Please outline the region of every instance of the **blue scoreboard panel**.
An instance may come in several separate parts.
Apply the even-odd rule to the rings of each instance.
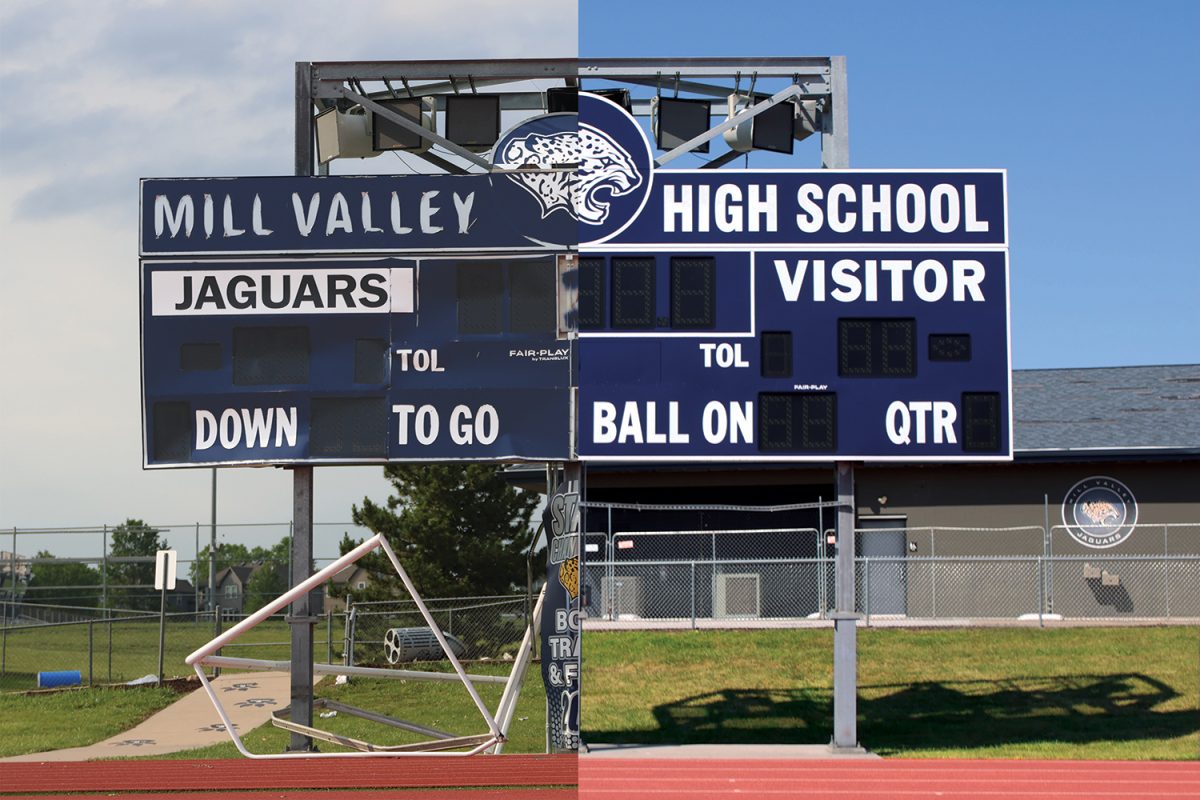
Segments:
[[[345,463],[469,459],[565,459],[570,453],[570,347],[559,309],[564,263],[556,255],[534,254],[446,258],[357,258],[290,260],[143,262],[143,353],[147,466],[247,463]]]
[[[971,460],[1011,458],[1007,281],[1007,254],[1002,251],[939,250],[927,251],[775,249],[747,251],[585,252],[579,264],[580,457],[592,460]]]

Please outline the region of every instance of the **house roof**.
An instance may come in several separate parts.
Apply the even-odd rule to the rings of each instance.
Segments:
[[[1200,365],[1169,365],[1067,369],[1015,370],[1013,374],[1014,446],[1018,458],[1112,455],[1141,456],[1200,455]]]

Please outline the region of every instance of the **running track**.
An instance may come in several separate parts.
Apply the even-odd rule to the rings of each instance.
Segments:
[[[969,760],[709,760],[593,758],[577,762],[573,756],[506,756],[459,759],[408,758],[404,759],[269,761],[168,761],[4,764],[0,768],[0,797],[48,799],[70,792],[74,800],[109,797],[114,793],[139,800],[176,800],[220,797],[232,800],[329,800],[328,789],[366,789],[351,795],[356,800],[402,797],[406,800],[587,800],[731,800],[735,798],[802,798],[806,800],[915,800],[920,797],[947,800],[1101,800],[1108,798],[1159,800],[1194,800],[1200,796],[1200,762],[1093,762]]]

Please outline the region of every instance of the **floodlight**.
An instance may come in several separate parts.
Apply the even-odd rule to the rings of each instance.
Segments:
[[[631,116],[633,112],[633,106],[631,96],[629,90],[625,89],[599,89],[591,92],[592,94],[606,99],[624,108]]]
[[[500,97],[496,95],[472,94],[468,95],[446,95],[445,118],[446,138],[464,148],[478,152],[486,151],[494,145],[500,135]]]
[[[430,140],[393,122],[376,113],[372,113],[372,148],[377,151],[396,150],[423,152],[429,148]],[[425,105],[420,98],[405,98],[377,100],[379,104],[432,131],[434,126],[432,117],[423,113]]]
[[[555,87],[546,90],[546,97],[548,113],[578,113],[578,89],[574,87]]]
[[[757,114],[752,118],[724,132],[723,138],[732,150],[743,153],[756,149],[792,154],[793,150],[797,108],[791,101],[783,101]],[[735,93],[728,96],[728,115],[730,119],[738,113],[738,105],[744,103],[750,104],[750,99]]]
[[[794,138],[798,141],[803,140],[819,130],[821,126],[820,111],[817,100],[802,100],[796,104],[796,114],[794,124]]]
[[[671,98],[659,97],[657,103],[656,143],[659,149],[669,151],[709,130],[711,108],[709,100]],[[693,148],[692,152],[708,153],[710,144],[706,142]]]
[[[754,116],[752,124],[751,147],[756,149],[789,154],[793,154],[796,108],[791,101],[782,101]]]
[[[361,107],[357,106],[347,111],[341,111],[336,108],[330,108],[317,115],[315,123],[317,139],[318,159],[320,163],[324,164],[338,158],[364,158],[376,156],[380,154],[373,146],[371,133],[370,118]]]

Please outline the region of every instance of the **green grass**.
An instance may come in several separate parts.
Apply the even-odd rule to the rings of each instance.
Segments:
[[[138,687],[129,689],[86,688],[55,693],[28,695],[0,695],[0,757],[4,757],[88,745],[105,739],[127,730],[178,699],[179,695],[167,688],[151,687]]]
[[[461,684],[355,678],[351,683],[339,686],[325,680],[316,686],[316,696],[460,735],[486,734],[487,726]],[[545,730],[544,695],[538,664],[530,667],[505,748],[507,753],[540,753],[544,751]],[[428,740],[390,727],[342,714],[334,718],[314,719],[315,727],[375,744],[388,745]],[[291,734],[268,724],[249,732],[242,740],[252,753],[279,753],[287,746]],[[240,757],[231,741],[205,748],[180,752],[166,757],[183,759]],[[495,712],[504,686],[497,684],[478,684],[479,695],[490,712]],[[477,664],[466,665],[468,673],[507,675],[512,667],[508,664]],[[347,749],[327,742],[317,742],[320,752],[339,752]],[[424,664],[415,668],[427,671],[450,671],[447,664]]]
[[[114,622],[110,640],[109,625],[103,622],[93,623],[90,648],[87,624],[43,627],[16,627],[3,632],[3,672],[0,676],[0,691],[23,691],[36,688],[36,672],[42,671],[78,669],[86,684],[90,673],[94,684],[122,682],[157,673],[159,625],[154,622]],[[184,663],[185,657],[213,637],[212,621],[197,623],[176,618],[168,620],[164,648],[164,671],[167,677],[193,675],[193,670]],[[229,656],[287,660],[290,653],[290,636],[285,622],[272,619],[264,622],[240,636],[237,643],[254,645],[229,647],[222,653]],[[327,653],[327,630],[323,620],[314,630],[314,648],[318,659],[324,660]],[[334,637],[335,657],[340,658],[341,630],[335,623]]]
[[[859,738],[866,747],[884,755],[911,757],[989,757],[1099,759],[1200,759],[1200,634],[1194,628],[1135,628],[910,630],[872,629],[859,631]],[[827,743],[832,733],[832,632],[827,629],[590,633],[584,638],[584,726],[586,738],[596,742],[683,743]]]
[[[1178,627],[1151,628],[859,630],[859,737],[866,747],[887,756],[1136,759],[1200,759],[1200,630]],[[831,733],[832,633],[827,629],[590,633],[585,635],[583,722],[591,741],[659,743],[827,743]],[[166,690],[146,689],[135,691],[83,691],[47,696],[0,696],[0,746],[0,756],[87,744],[125,730],[173,699]],[[317,695],[461,734],[482,733],[486,729],[465,692],[456,685],[359,679],[346,686],[319,684]],[[532,666],[512,728],[508,752],[542,752],[544,741],[544,699],[537,665]],[[408,742],[413,738],[377,724],[343,716],[317,721],[320,727],[380,744]],[[290,735],[267,725],[245,735],[252,752],[282,752]],[[230,743],[176,755],[180,758],[235,757]],[[480,686],[485,703],[494,710],[501,687]],[[471,671],[504,673],[508,667],[499,663],[472,665]],[[283,629],[258,633],[282,641]],[[325,753],[338,748],[322,743]]]

